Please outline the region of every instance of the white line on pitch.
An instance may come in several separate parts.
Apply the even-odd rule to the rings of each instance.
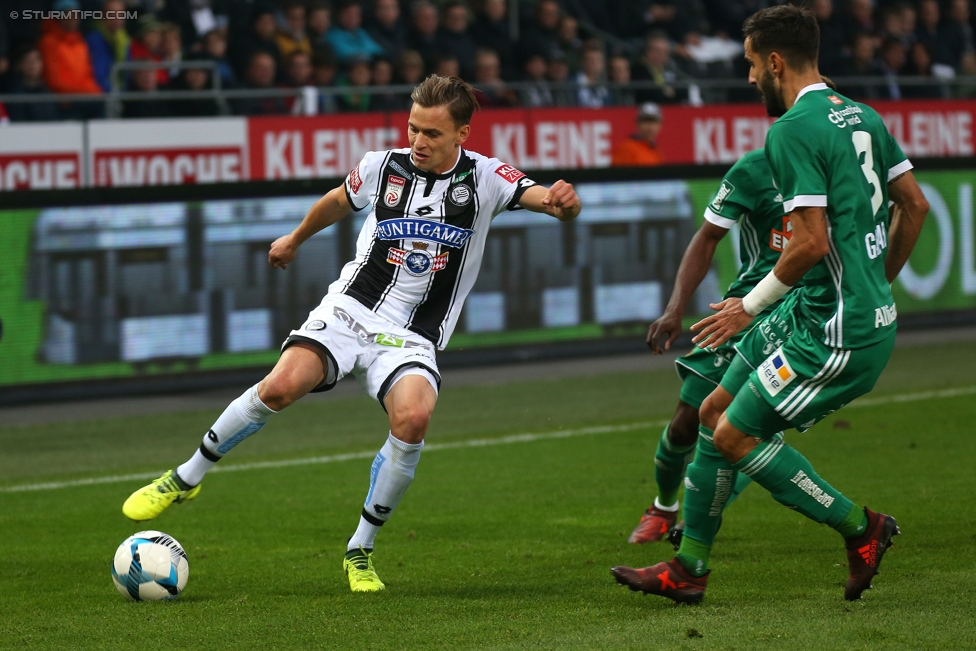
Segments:
[[[565,438],[588,435],[618,433],[653,427],[663,427],[669,421],[654,421],[547,432],[519,434],[493,438],[429,444],[424,447],[425,452],[444,450],[502,445]],[[231,472],[258,469],[269,469],[339,462],[349,460],[374,458],[376,451],[369,451],[285,460],[257,462],[215,466],[210,472]],[[142,473],[110,476],[55,482],[0,487],[0,492],[8,493],[46,490],[102,484],[154,479],[158,477],[160,473]]]
[[[617,425],[603,426],[539,433],[531,433],[512,435],[495,438],[427,444],[424,451],[431,451],[501,445],[556,439],[588,435],[618,433],[653,427],[663,427],[669,421],[654,421]],[[285,460],[246,463],[216,466],[209,472],[231,472],[256,469],[268,469],[329,463],[376,457],[374,451],[369,451]],[[0,493],[38,491],[101,484],[148,480],[157,478],[159,473],[141,473],[137,474],[119,475],[55,482],[19,485],[0,487]],[[976,386],[858,399],[844,409],[972,395],[976,394]]]

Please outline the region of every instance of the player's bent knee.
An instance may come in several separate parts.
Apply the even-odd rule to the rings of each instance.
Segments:
[[[717,451],[727,460],[732,463],[738,462],[748,454],[759,440],[737,430],[726,418],[721,417],[713,433],[713,444]]]
[[[423,440],[432,414],[425,404],[416,403],[398,407],[391,416],[391,431],[395,437],[408,443],[418,443]]]
[[[714,431],[717,427],[719,418],[722,412],[717,409],[710,395],[703,402],[699,411],[699,418],[701,425]]]
[[[668,430],[668,437],[672,444],[684,447],[695,444],[698,436],[699,415],[698,410],[691,406],[685,403],[680,403],[672,420]]]

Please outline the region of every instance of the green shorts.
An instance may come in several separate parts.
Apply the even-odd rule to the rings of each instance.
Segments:
[[[708,350],[696,347],[689,353],[677,359],[675,363],[677,372],[683,383],[679,399],[698,410],[705,399],[719,384],[736,355],[733,346],[740,337],[736,337],[721,346],[715,351]]]
[[[858,349],[832,348],[822,343],[822,333],[810,331],[802,322],[797,322],[791,301],[786,301],[764,321],[748,331],[736,345],[737,360],[721,384],[735,398],[726,413],[727,420],[738,429],[753,436],[768,437],[777,432],[792,427],[802,432],[856,398],[871,391],[889,359],[895,340],[894,332],[880,342]]]

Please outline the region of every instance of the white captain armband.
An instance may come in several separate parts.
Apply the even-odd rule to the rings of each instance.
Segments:
[[[744,311],[751,316],[757,316],[770,305],[782,298],[793,287],[783,284],[777,277],[772,269],[742,300],[742,306]]]

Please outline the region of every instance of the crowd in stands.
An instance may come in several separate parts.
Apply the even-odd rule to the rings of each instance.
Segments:
[[[0,91],[5,94],[86,94],[100,97],[114,89],[146,93],[153,101],[127,99],[120,104],[122,117],[206,116],[230,113],[245,115],[349,112],[408,109],[410,96],[403,92],[365,93],[366,88],[416,84],[428,74],[457,75],[475,84],[483,107],[603,106],[714,101],[756,101],[752,89],[718,90],[700,80],[744,78],[741,22],[769,0],[618,0],[610,3],[575,0],[520,0],[514,39],[509,0],[204,0],[7,0],[0,21]],[[949,96],[948,79],[976,74],[976,0],[809,0],[821,27],[821,72],[832,77],[861,79],[839,89],[861,100]],[[12,121],[103,118],[106,103],[81,101],[24,103],[1,103]],[[289,97],[267,93],[223,102],[216,99],[169,100],[164,91],[209,89],[217,85],[225,89],[296,89]],[[156,62],[157,68],[117,70],[114,65],[125,62]],[[904,84],[904,75],[931,78],[932,84]],[[102,11],[102,18],[84,20],[73,10]],[[54,11],[47,19],[23,19],[25,12]]]

